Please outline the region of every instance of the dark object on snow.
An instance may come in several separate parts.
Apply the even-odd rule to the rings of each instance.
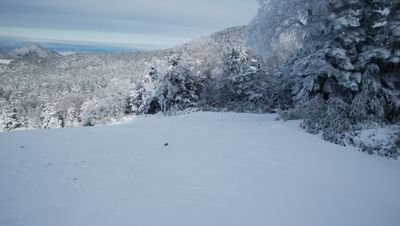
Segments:
[[[168,142],[164,144],[164,146],[168,146],[170,144]]]

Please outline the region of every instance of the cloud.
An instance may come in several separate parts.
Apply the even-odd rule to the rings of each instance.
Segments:
[[[0,5],[0,27],[14,27],[37,29],[77,30],[83,32],[109,32],[123,34],[131,34],[153,36],[157,36],[161,38],[188,39],[207,34],[230,26],[247,24],[256,13],[257,5],[255,0],[173,0],[94,0],[71,0],[67,1],[59,0],[1,0]]]

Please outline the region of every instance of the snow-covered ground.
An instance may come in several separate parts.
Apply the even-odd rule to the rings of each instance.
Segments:
[[[10,64],[13,60],[0,59],[0,64]]]
[[[72,55],[77,53],[73,51],[63,51],[58,53],[63,56],[67,56]]]
[[[194,113],[185,116],[139,118],[121,125],[73,129],[18,131],[0,134],[0,225],[11,226],[18,225],[41,226],[108,226],[113,225],[166,226],[282,226],[359,226],[400,226],[400,198],[396,196],[400,190],[400,162],[358,152],[351,148],[346,148],[328,143],[299,129],[296,122],[283,123],[275,120],[276,115],[259,115],[224,113]]]

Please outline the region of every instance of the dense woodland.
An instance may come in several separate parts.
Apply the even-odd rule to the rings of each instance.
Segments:
[[[171,115],[190,110],[250,112],[256,113],[278,112],[282,120],[302,120],[302,127],[312,134],[320,134],[324,139],[337,144],[358,146],[363,151],[389,157],[397,157],[400,153],[400,3],[396,0],[260,0],[260,9],[254,19],[248,26],[232,28],[168,50],[122,54],[76,54],[62,57],[42,50],[40,56],[31,53],[38,52],[37,47],[19,50],[7,56],[15,59],[9,64],[0,64],[0,129],[11,130],[22,128],[52,128],[88,126],[115,121],[134,115],[161,113]]]

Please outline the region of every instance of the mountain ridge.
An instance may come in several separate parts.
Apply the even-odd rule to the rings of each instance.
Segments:
[[[20,59],[42,58],[61,57],[61,56],[62,55],[54,51],[52,51],[37,44],[29,44],[31,45],[27,45],[15,48],[9,51],[8,51],[7,55],[13,58]]]

